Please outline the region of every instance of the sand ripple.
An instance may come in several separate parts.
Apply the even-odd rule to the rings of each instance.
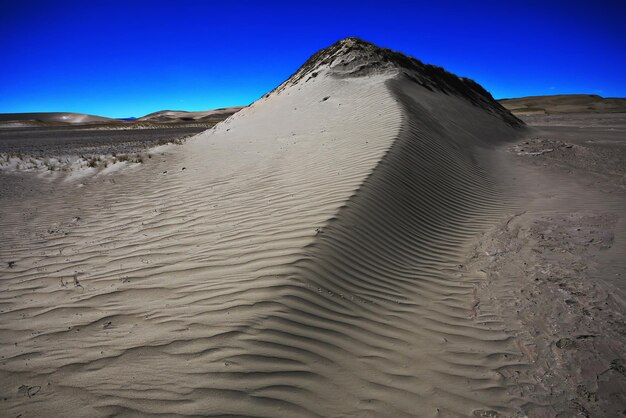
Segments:
[[[90,181],[83,188],[69,187],[66,195],[43,196],[40,201],[2,202],[0,259],[16,262],[0,271],[1,382],[7,416],[22,413],[73,416],[155,414],[242,416],[448,416],[510,412],[520,401],[500,372],[521,358],[498,319],[482,310],[477,315],[473,292],[482,275],[466,271],[461,265],[473,240],[511,207],[490,173],[490,148],[516,134],[496,118],[456,97],[430,92],[399,77],[379,76],[339,79],[321,76],[266,97],[170,154],[155,157],[136,172]],[[20,386],[41,388],[32,396]]]

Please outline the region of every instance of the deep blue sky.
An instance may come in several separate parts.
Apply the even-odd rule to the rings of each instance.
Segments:
[[[626,97],[626,1],[437,1],[240,1],[52,1],[0,0],[0,112],[70,111],[116,117],[137,116],[164,109],[199,110],[250,103],[290,76],[312,53],[344,37],[355,36],[414,56],[425,62],[440,65],[453,72],[477,80],[497,98],[564,93],[594,93],[610,97]]]

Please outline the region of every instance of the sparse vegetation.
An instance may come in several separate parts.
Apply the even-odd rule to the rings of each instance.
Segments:
[[[177,138],[171,139],[160,139],[156,144],[157,146],[173,144],[177,145],[181,145],[188,139],[194,136],[196,134],[191,134],[189,135],[185,135]]]
[[[123,167],[111,167],[119,162],[131,165],[143,164],[152,158],[151,152],[157,155],[164,150],[150,151],[150,148],[161,145],[181,145],[189,138],[200,132],[202,128],[215,126],[215,121],[208,122],[203,120],[201,124],[179,123],[162,123],[158,124],[145,122],[153,128],[163,127],[168,129],[138,132],[138,123],[131,129],[127,124],[75,126],[71,127],[70,138],[74,138],[74,132],[80,141],[68,141],[60,136],[58,131],[38,128],[33,134],[32,141],[19,146],[7,145],[5,150],[0,150],[0,172],[29,172],[43,175],[51,179],[60,174],[78,177],[94,175],[105,169],[110,173]],[[129,128],[136,132],[115,133],[111,131]],[[83,175],[79,171],[86,171]]]

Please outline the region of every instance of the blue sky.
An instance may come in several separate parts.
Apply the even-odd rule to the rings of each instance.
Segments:
[[[598,1],[393,1],[185,1],[32,1],[0,0],[0,112],[70,111],[116,117],[139,116],[161,109],[201,110],[250,103],[286,79],[313,53],[344,37],[354,36],[412,55],[425,62],[440,65],[457,74],[475,79],[497,98],[548,94],[593,93],[609,97],[626,97],[626,2]]]

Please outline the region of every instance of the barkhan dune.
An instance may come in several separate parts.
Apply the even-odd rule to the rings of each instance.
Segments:
[[[585,298],[566,286],[528,295],[535,269],[565,275],[569,258],[554,260],[556,246],[531,248],[538,235],[579,234],[579,240],[567,248],[573,264],[585,262],[588,234],[616,251],[603,253],[603,264],[622,255],[624,191],[616,184],[606,206],[602,190],[576,189],[571,178],[562,173],[549,180],[517,146],[535,134],[473,81],[351,37],[316,53],[285,83],[220,124],[128,172],[41,187],[33,180],[32,193],[0,199],[0,302],[2,415],[9,416],[113,416],[160,415],[280,417],[311,416],[422,416],[445,417],[573,416],[588,411],[610,414],[624,409],[623,329],[620,289],[594,283],[593,305],[603,308],[602,314],[585,305]],[[564,318],[585,327],[585,339],[569,338],[557,348],[553,338]],[[574,347],[594,343],[603,347],[587,368]],[[571,342],[569,358],[558,350]],[[550,230],[550,219],[558,218],[559,229]],[[572,311],[548,309],[560,305]]]

